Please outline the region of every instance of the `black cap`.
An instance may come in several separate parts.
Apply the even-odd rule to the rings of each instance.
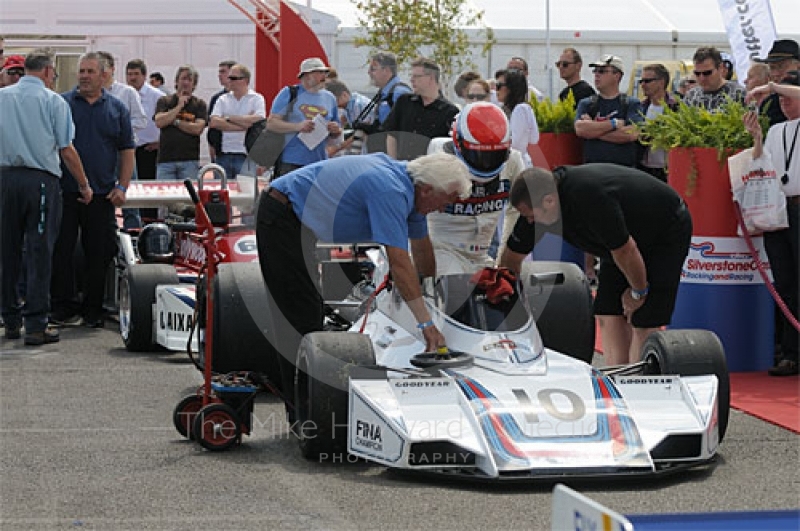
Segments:
[[[783,39],[775,41],[766,58],[757,61],[767,63],[783,61],[783,60],[790,59],[800,60],[800,46],[796,41],[789,39]]]
[[[792,85],[796,86],[800,86],[800,71],[795,70],[789,71],[784,74],[784,76],[780,82],[780,84]]]

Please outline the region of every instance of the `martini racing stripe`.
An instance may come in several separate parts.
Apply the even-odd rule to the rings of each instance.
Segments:
[[[624,457],[636,455],[641,446],[639,435],[630,419],[620,395],[606,377],[593,369],[592,378],[597,414],[597,428],[593,434],[572,436],[535,438],[525,434],[511,413],[497,413],[507,408],[487,389],[475,380],[464,376],[455,376],[460,388],[473,406],[485,435],[497,457],[510,463],[525,466],[529,465],[529,457],[541,458],[546,457],[578,458],[587,456],[586,447],[565,448],[557,450],[525,450],[519,446],[529,443],[600,443],[611,440],[614,457]]]

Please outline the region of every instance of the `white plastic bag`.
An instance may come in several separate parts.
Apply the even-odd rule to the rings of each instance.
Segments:
[[[786,199],[781,187],[780,179],[768,156],[764,154],[757,159],[753,159],[752,154],[753,150],[750,148],[728,158],[728,164],[732,191],[734,200],[739,204],[748,233],[752,235],[782,229],[788,227],[788,220],[786,210]],[[738,230],[739,236],[743,235],[740,226]]]

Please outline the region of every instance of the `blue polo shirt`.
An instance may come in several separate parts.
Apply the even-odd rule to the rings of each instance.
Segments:
[[[407,85],[401,84],[400,79],[395,75],[381,90],[381,101],[378,107],[378,120],[382,125],[386,120],[392,109],[387,100],[391,92],[392,106],[402,94],[410,93],[413,91]]]
[[[104,90],[98,100],[91,104],[76,89],[62,95],[71,109],[76,132],[73,144],[80,156],[94,194],[106,195],[114,188],[116,181],[116,168],[119,151],[136,148],[129,113],[123,102]],[[73,179],[62,179],[63,192],[78,193],[77,181]],[[72,176],[66,166],[62,164],[62,170],[65,176]]]
[[[0,90],[0,115],[2,122],[0,129],[0,166],[27,167],[46,171],[58,177],[62,175],[60,165],[59,150],[69,146],[75,134],[70,108],[59,95],[46,88],[42,80],[34,76],[24,76],[16,84]]]
[[[323,242],[342,243],[372,242],[407,249],[409,238],[418,239],[427,235],[426,218],[414,209],[414,187],[406,168],[408,163],[394,160],[382,153],[370,155],[339,157],[306,166],[281,177],[273,182],[272,186],[288,197],[295,213],[304,225],[314,232],[318,239]]]

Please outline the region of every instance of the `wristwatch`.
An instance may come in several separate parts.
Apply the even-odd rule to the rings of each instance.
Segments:
[[[633,300],[640,300],[647,296],[649,292],[649,283],[645,288],[641,290],[637,290],[633,288],[631,288],[631,296]]]

